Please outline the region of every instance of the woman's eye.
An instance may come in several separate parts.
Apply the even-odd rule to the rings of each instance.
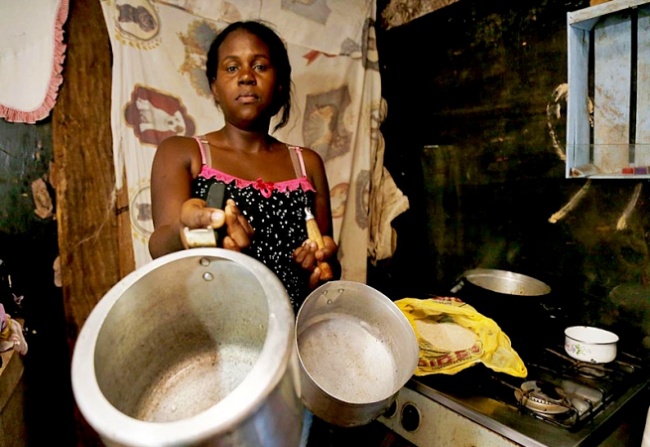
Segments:
[[[235,66],[228,66],[227,68],[226,66],[226,71],[232,73],[236,71],[237,69],[237,67]]]
[[[267,66],[263,64],[258,64],[254,66],[255,70],[260,71],[262,72],[267,70]]]

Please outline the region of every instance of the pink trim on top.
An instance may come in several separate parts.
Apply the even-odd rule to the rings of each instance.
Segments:
[[[0,117],[4,117],[9,122],[22,122],[32,124],[47,117],[50,113],[56,102],[59,88],[63,81],[62,72],[66,46],[63,37],[63,26],[67,20],[69,8],[69,0],[60,0],[60,3],[55,23],[54,36],[54,47],[52,69],[52,74],[46,95],[42,103],[37,109],[30,111],[23,111],[14,109],[0,104]]]
[[[273,189],[283,193],[290,191],[294,191],[300,188],[304,191],[310,191],[317,192],[306,176],[306,171],[300,147],[294,146],[288,146],[288,150],[295,150],[300,162],[302,173],[302,177],[278,182],[265,182],[260,177],[256,180],[245,180],[225,173],[207,165],[206,161],[207,159],[204,144],[204,140],[199,137],[195,136],[193,138],[197,141],[200,151],[202,163],[202,168],[199,175],[207,179],[214,178],[227,184],[234,182],[237,188],[240,189],[251,186],[255,189],[259,190],[263,197],[268,198],[272,195]]]
[[[283,193],[300,189],[304,191],[310,191],[317,192],[307,177],[298,178],[277,182],[266,182],[259,178],[256,180],[246,180],[224,173],[205,164],[204,164],[199,175],[205,178],[214,178],[227,184],[234,182],[237,188],[240,189],[251,186],[255,189],[259,190],[263,197],[269,198],[274,190]]]

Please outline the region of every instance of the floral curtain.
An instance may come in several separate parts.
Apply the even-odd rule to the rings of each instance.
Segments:
[[[311,147],[324,158],[330,187],[335,239],[339,242],[343,278],[365,282],[368,256],[375,259],[392,255],[395,238],[389,221],[408,207],[408,201],[395,186],[383,165],[383,141],[378,128],[385,113],[381,92],[374,30],[375,0],[316,0],[308,2],[285,0],[240,0],[236,2],[188,0],[100,0],[109,34],[113,53],[112,125],[117,188],[121,188],[122,171],[126,171],[136,268],[150,260],[147,244],[152,228],[149,186],[151,165],[157,145],[170,135],[198,135],[222,127],[223,120],[213,101],[204,72],[205,54],[215,34],[229,23],[242,19],[261,19],[272,24],[287,44],[293,69],[294,97],[291,121],[275,135],[288,143]]]

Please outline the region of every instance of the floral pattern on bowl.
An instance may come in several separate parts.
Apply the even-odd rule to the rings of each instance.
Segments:
[[[607,363],[612,361],[616,356],[616,345],[619,337],[614,333],[597,328],[585,326],[568,327],[565,331],[565,350],[569,356],[577,360],[593,363]]]
[[[567,343],[565,345],[566,352],[573,356],[583,358],[590,357],[591,353],[589,348],[577,342]],[[592,358],[588,361],[596,363]]]

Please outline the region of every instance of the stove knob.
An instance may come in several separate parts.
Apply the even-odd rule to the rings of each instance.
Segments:
[[[401,411],[401,423],[404,429],[408,431],[412,432],[418,429],[421,421],[421,417],[420,413],[414,403],[408,402],[403,407]]]

